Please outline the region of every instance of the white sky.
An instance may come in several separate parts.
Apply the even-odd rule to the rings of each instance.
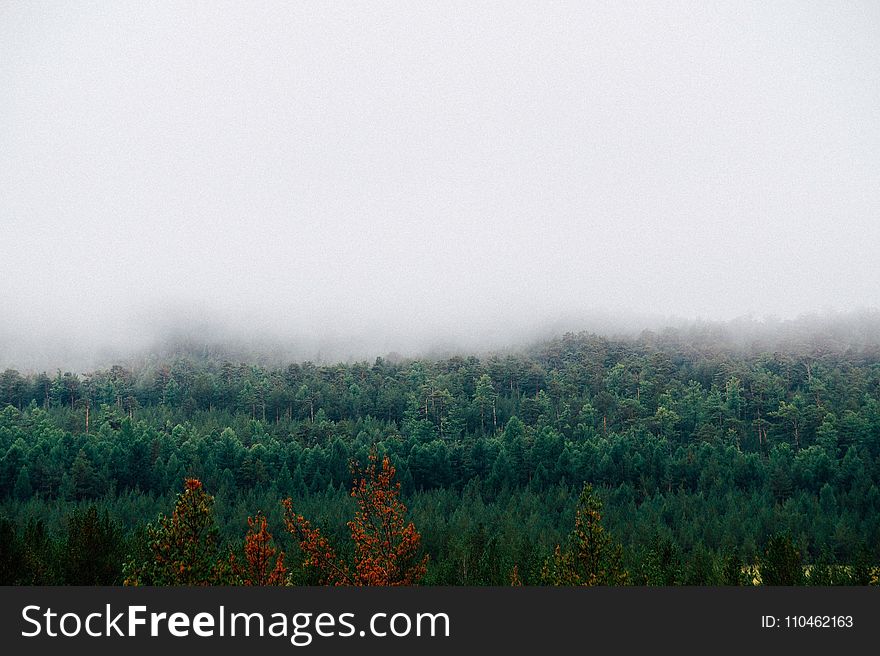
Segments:
[[[497,335],[572,316],[624,312],[725,319],[745,314],[787,316],[817,310],[877,307],[880,294],[880,2],[614,3],[360,3],[0,2],[0,336],[8,356],[56,338],[74,349],[101,343],[135,343],[147,333],[180,323],[205,323],[296,339],[379,335],[367,349],[418,337]]]

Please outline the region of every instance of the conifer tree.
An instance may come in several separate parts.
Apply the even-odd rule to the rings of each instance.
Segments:
[[[620,545],[616,544],[605,530],[601,522],[601,502],[590,484],[585,484],[579,498],[575,518],[575,527],[569,538],[567,548],[557,545],[552,556],[547,559],[542,570],[542,580],[545,584],[563,586],[626,585],[628,577],[622,563],[622,551]]]
[[[298,541],[304,557],[303,566],[318,570],[320,583],[330,585],[383,586],[416,585],[425,577],[428,557],[420,553],[421,537],[412,523],[405,520],[406,507],[399,499],[400,483],[394,480],[395,469],[386,455],[379,466],[377,454],[371,452],[367,467],[362,470],[355,464],[352,469],[355,479],[351,495],[359,504],[354,519],[348,523],[354,545],[354,561],[352,566],[342,560],[326,538],[301,515],[295,512],[290,498],[284,501],[286,527]]]
[[[218,558],[218,530],[214,516],[213,497],[206,492],[198,479],[190,478],[185,481],[184,490],[178,496],[172,516],[160,516],[156,524],[147,526],[148,549],[149,557],[141,562],[129,561],[124,567],[126,585],[186,586],[217,585],[232,582],[228,563]]]
[[[272,546],[272,536],[268,529],[267,519],[261,512],[254,517],[248,517],[249,530],[245,538],[244,547],[244,563],[238,562],[234,555],[230,555],[230,562],[237,584],[248,586],[283,586],[286,582],[287,570],[284,564],[285,553]]]

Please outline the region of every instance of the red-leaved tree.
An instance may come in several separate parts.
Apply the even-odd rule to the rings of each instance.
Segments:
[[[245,559],[243,563],[239,563],[233,554],[229,558],[235,578],[237,584],[248,586],[282,586],[286,584],[287,569],[284,565],[285,553],[272,546],[272,536],[268,529],[267,518],[259,511],[256,516],[248,518],[249,530],[245,537],[244,548]]]
[[[383,586],[416,585],[423,579],[427,569],[427,555],[422,555],[420,547],[421,537],[412,523],[405,520],[406,507],[400,499],[400,483],[394,480],[395,469],[386,455],[379,464],[377,454],[371,453],[366,469],[361,470],[357,464],[353,464],[354,483],[351,495],[359,504],[354,519],[348,523],[354,545],[354,564],[350,566],[339,558],[327,539],[301,515],[294,511],[291,499],[284,500],[286,526],[298,541],[303,555],[303,566],[318,570],[320,583],[328,585]]]

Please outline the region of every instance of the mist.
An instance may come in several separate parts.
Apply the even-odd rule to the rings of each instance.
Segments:
[[[674,3],[643,7],[612,4],[328,3],[114,3],[58,5],[3,3],[0,10],[0,367],[87,367],[173,343],[234,344],[239,349],[321,360],[510,347],[570,330],[633,334],[670,325],[776,325],[805,315],[830,317],[877,308],[880,285],[880,7],[875,3]]]

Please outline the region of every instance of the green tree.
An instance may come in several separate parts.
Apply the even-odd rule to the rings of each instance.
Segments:
[[[567,548],[557,545],[552,556],[546,560],[541,575],[542,582],[550,585],[575,586],[625,585],[629,578],[622,564],[623,560],[621,545],[615,543],[605,530],[601,520],[602,503],[590,484],[585,484],[578,501],[575,518],[575,527],[569,538]]]
[[[804,581],[803,559],[801,554],[795,546],[790,536],[783,534],[777,534],[770,537],[763,555],[759,562],[759,570],[762,584],[772,586],[788,586],[803,585]]]
[[[95,505],[91,505],[87,508],[75,510],[68,518],[66,535],[61,550],[61,572],[64,583],[70,585],[115,585],[122,581],[123,540],[120,527],[110,519],[107,512],[100,513]]]
[[[214,498],[206,493],[201,482],[196,479],[186,479],[183,492],[178,495],[172,516],[160,516],[156,523],[147,527],[148,552],[149,558],[140,561],[130,560],[124,565],[125,585],[187,586],[214,585],[230,582],[231,578],[228,562],[218,556],[218,531],[213,510]]]
[[[476,383],[474,401],[480,412],[480,423],[481,433],[485,434],[486,413],[491,409],[493,425],[493,434],[497,429],[496,395],[491,378],[486,374],[482,374]]]

